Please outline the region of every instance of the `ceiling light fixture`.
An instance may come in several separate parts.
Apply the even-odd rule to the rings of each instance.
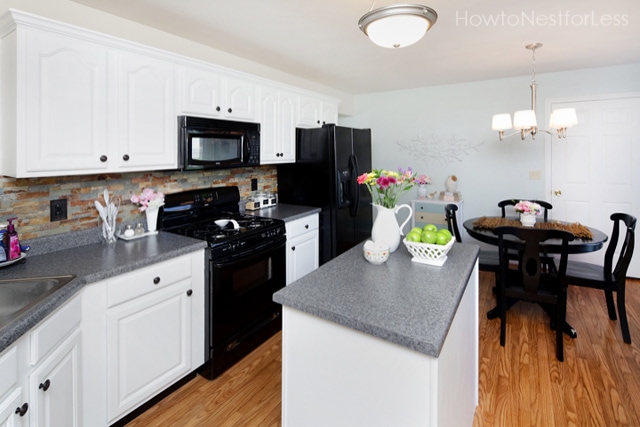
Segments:
[[[372,42],[382,47],[389,48],[400,48],[412,45],[420,40],[424,35],[435,23],[437,19],[437,13],[432,9],[425,6],[414,4],[397,4],[386,6],[373,10],[373,1],[371,6],[370,11],[361,17],[358,23],[359,28],[370,38]]]
[[[492,124],[492,130],[498,130],[500,139],[503,140],[505,130],[513,128],[517,131],[512,134],[508,135],[508,137],[519,133],[523,141],[529,133],[534,140],[538,130],[535,110],[536,108],[536,90],[537,86],[535,72],[535,50],[543,46],[541,43],[534,43],[524,46],[528,49],[532,51],[532,66],[533,72],[532,83],[530,84],[531,92],[531,110],[516,111],[514,115],[512,126],[510,113],[493,115]],[[559,138],[566,138],[566,129],[577,124],[577,116],[574,108],[555,109],[551,114],[549,122],[549,127],[556,130]],[[540,129],[548,134],[553,135],[551,131]]]

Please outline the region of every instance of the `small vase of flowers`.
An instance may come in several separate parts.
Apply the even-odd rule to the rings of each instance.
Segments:
[[[538,204],[533,202],[527,201],[519,201],[514,207],[515,211],[520,214],[520,220],[521,224],[525,227],[534,227],[536,220],[536,216],[540,215],[542,211],[542,207]]]
[[[421,174],[414,178],[414,184],[416,184],[418,188],[418,199],[423,200],[427,198],[428,191],[427,186],[431,184],[431,178],[425,174]]]
[[[160,192],[157,192],[150,188],[146,188],[138,195],[132,195],[131,202],[139,205],[139,211],[145,212],[148,232],[155,232],[157,229],[157,223],[159,208],[164,205],[164,194]]]

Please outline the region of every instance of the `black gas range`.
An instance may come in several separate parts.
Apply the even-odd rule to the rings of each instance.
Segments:
[[[159,228],[165,231],[207,241],[205,278],[206,282],[205,334],[206,362],[200,373],[208,379],[214,379],[274,334],[281,330],[281,306],[272,301],[272,294],[284,287],[286,278],[285,249],[286,238],[284,221],[256,216],[239,212],[239,187],[229,186],[185,191],[165,195],[165,205],[159,219]]]

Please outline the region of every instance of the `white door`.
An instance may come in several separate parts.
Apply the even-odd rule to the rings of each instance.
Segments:
[[[640,218],[640,93],[615,95],[589,99],[569,100],[548,103],[547,112],[558,108],[575,107],[578,118],[578,125],[568,129],[566,139],[547,138],[548,149],[547,168],[551,175],[548,184],[547,191],[554,207],[550,212],[553,219],[572,221],[597,228],[610,235],[612,230],[611,213],[624,212]],[[602,264],[606,247],[601,250],[590,254],[573,256],[584,261]],[[635,253],[627,276],[640,277],[640,253]]]

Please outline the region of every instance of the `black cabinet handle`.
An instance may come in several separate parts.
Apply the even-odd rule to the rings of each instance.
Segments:
[[[109,158],[105,155],[101,155],[100,157],[100,161],[102,162],[106,162],[108,159]]]
[[[309,229],[309,225],[307,223],[305,226],[305,229]]]
[[[157,285],[160,281],[161,280],[160,277],[156,277],[153,279],[153,283]]]
[[[227,112],[228,110],[228,113],[232,113],[232,108],[228,108]]]
[[[216,112],[217,110],[218,112],[222,110],[221,109],[218,105],[216,108]]]
[[[42,382],[39,386],[39,389],[41,389],[46,392],[49,388],[51,384],[49,379],[48,379],[43,383]]]
[[[291,248],[293,252],[294,250],[295,252],[295,246],[294,246]]]
[[[188,295],[186,296],[191,296],[193,292],[190,288],[189,290],[187,290],[186,294]]]
[[[15,414],[19,414],[21,417],[25,415],[27,413],[29,405],[27,404],[29,403],[24,403],[21,407],[17,407],[15,411]]]
[[[124,154],[126,155],[123,155],[123,159],[124,161],[128,161],[130,158],[128,154]]]

